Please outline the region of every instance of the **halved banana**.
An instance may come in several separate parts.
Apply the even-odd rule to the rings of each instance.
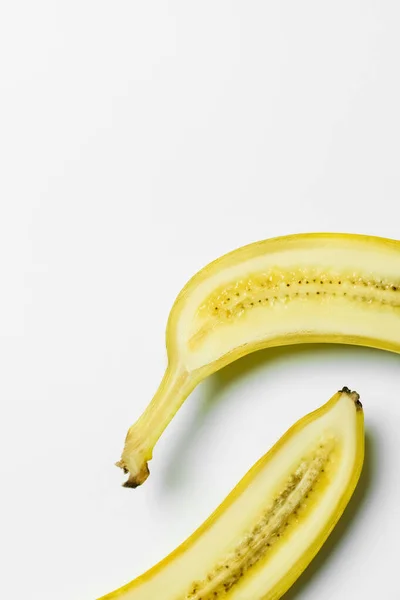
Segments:
[[[237,358],[261,348],[305,342],[332,342],[370,346],[400,352],[400,242],[376,237],[339,234],[308,234],[271,239],[241,248],[211,263],[192,278],[179,295],[172,309],[168,323],[166,338],[169,364],[163,380],[150,405],[128,433],[119,466],[130,474],[126,486],[135,487],[145,481],[154,445],[184,400],[201,380]]]
[[[356,486],[362,467],[364,452],[364,423],[362,407],[357,393],[344,388],[325,405],[297,422],[248,473],[220,506],[196,532],[170,555],[146,573],[126,586],[106,596],[101,600],[219,600],[276,600],[282,596],[312,560],[342,514]]]

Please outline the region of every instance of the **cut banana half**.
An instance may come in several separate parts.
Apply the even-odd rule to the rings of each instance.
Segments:
[[[400,352],[400,242],[376,237],[339,234],[307,234],[277,238],[246,246],[220,258],[196,274],[180,293],[170,313],[167,329],[168,368],[155,396],[141,417],[129,430],[119,465],[129,476],[126,487],[135,487],[143,483],[149,474],[148,465],[156,442],[187,396],[202,379],[238,358],[261,348],[305,342],[330,342],[363,345]]]
[[[357,393],[344,388],[325,405],[297,422],[247,474],[221,505],[197,531],[170,555],[149,571],[124,587],[106,596],[101,600],[219,600],[278,600],[299,576],[319,550],[343,512],[355,488],[361,472],[364,454],[364,422],[362,406]]]

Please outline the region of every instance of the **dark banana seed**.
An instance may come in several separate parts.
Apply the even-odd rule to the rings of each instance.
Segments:
[[[269,550],[290,532],[290,525],[295,525],[300,512],[308,507],[303,502],[308,498],[320,481],[329,465],[329,461],[334,449],[335,443],[333,439],[322,442],[318,442],[312,454],[307,457],[302,457],[301,461],[297,468],[288,479],[269,507],[262,514],[258,521],[231,553],[206,576],[204,580],[193,583],[188,594],[185,596],[185,600],[210,600],[214,598],[220,598],[229,590],[240,581],[247,571],[266,556]]]
[[[371,276],[361,276],[357,278],[353,276],[341,277],[332,275],[322,274],[312,278],[305,275],[306,270],[301,270],[300,274],[287,271],[273,271],[265,274],[252,276],[251,280],[234,282],[216,294],[213,294],[202,308],[208,307],[209,313],[215,318],[218,312],[218,320],[242,314],[245,309],[249,309],[257,305],[272,304],[278,301],[286,303],[295,298],[299,299],[312,296],[320,296],[336,298],[341,295],[349,300],[370,304],[378,302],[386,307],[400,308],[400,300],[397,296],[392,298],[391,293],[400,291],[400,282],[389,282],[377,281]],[[289,288],[295,285],[310,284],[310,281],[318,286],[327,285],[332,289],[320,291],[316,290],[303,294],[298,291],[291,294],[280,292],[284,288]],[[265,288],[270,289],[270,294],[258,298],[258,293]],[[336,285],[344,286],[345,290],[340,293],[334,290]],[[241,303],[236,303],[234,297],[245,296]],[[379,290],[385,293],[377,296],[373,294],[373,290]],[[356,292],[360,289],[364,289],[363,295]],[[368,288],[372,292],[368,295],[364,294]],[[225,306],[229,303],[229,308]]]

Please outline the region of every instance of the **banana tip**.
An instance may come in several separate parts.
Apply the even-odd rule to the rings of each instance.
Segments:
[[[136,488],[142,485],[146,480],[149,476],[150,472],[146,462],[139,471],[135,473],[129,472],[129,470],[122,459],[115,464],[120,468],[123,469],[124,473],[130,473],[127,482],[123,483],[123,487],[130,488]]]
[[[360,396],[356,391],[352,391],[346,386],[345,386],[339,391],[348,395],[353,401],[357,410],[362,410],[363,408],[362,404],[360,400]]]

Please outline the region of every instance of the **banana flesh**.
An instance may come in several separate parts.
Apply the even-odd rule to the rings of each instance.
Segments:
[[[357,393],[344,388],[322,407],[297,422],[247,474],[210,518],[186,541],[170,555],[146,573],[124,587],[106,596],[102,600],[209,600],[276,600],[282,596],[312,560],[340,517],[354,490],[362,468],[364,453],[364,421],[362,407]]]
[[[158,439],[185,399],[201,380],[236,359],[262,348],[299,343],[322,342],[363,345],[400,353],[400,242],[383,238],[345,234],[326,234],[320,233],[288,236],[259,242],[236,250],[211,263],[194,276],[180,293],[170,313],[166,338],[168,365],[165,375],[153,399],[141,417],[128,431],[121,459],[117,464],[128,474],[127,487],[136,487],[145,481],[149,473],[148,464]]]

